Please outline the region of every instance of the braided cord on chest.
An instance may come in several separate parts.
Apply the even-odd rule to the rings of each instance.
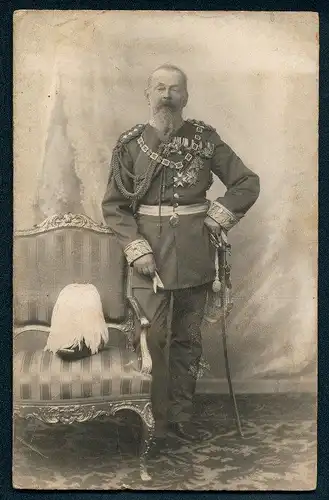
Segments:
[[[151,160],[144,174],[138,178],[138,183],[136,182],[137,176],[130,172],[125,166],[122,157],[122,152],[124,145],[128,143],[133,139],[141,135],[146,125],[142,124],[135,127],[129,131],[121,135],[113,152],[111,164],[111,177],[113,176],[120,192],[125,198],[131,200],[135,206],[137,202],[143,198],[150,188],[152,181],[163,169],[163,167],[170,163],[168,160],[162,160],[161,155],[169,152],[167,143],[161,143],[153,160],[151,154]],[[214,129],[197,120],[187,120],[196,127],[196,133],[194,137],[197,141],[201,141],[201,136],[197,135],[207,130],[213,131]],[[133,180],[134,187],[134,191],[129,191],[124,184],[122,176],[123,172]],[[193,159],[195,155],[188,153],[185,158],[188,164]],[[178,162],[177,167],[183,166],[182,162]]]
[[[125,198],[130,200],[135,203],[144,197],[151,185],[152,180],[159,172],[163,166],[158,164],[155,160],[151,160],[143,176],[141,181],[136,189],[132,191],[129,191],[124,184],[122,177],[123,170],[134,181],[136,180],[136,176],[127,170],[127,169],[124,165],[122,158],[122,148],[127,141],[119,140],[113,152],[111,164],[111,171],[120,192]],[[162,144],[159,147],[159,153],[163,151],[166,145]],[[136,133],[135,137],[140,134],[140,128],[137,135]],[[132,136],[128,138],[131,140]]]

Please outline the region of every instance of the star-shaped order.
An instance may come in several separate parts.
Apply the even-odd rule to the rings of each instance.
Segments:
[[[190,185],[195,185],[197,180],[197,172],[194,170],[190,170],[185,176],[184,181],[188,183]]]
[[[180,187],[179,186],[183,187],[184,185],[183,173],[178,171],[176,176],[174,176],[174,182],[176,187]]]

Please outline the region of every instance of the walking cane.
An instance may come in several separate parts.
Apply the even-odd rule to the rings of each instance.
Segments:
[[[228,311],[227,290],[226,274],[228,269],[226,256],[229,246],[222,236],[218,236],[212,235],[211,238],[216,250],[216,270],[217,278],[219,269],[221,270],[221,285],[220,289],[221,307],[221,319],[222,337],[224,356],[227,381],[228,381],[229,391],[234,410],[236,426],[240,437],[244,437],[242,430],[240,418],[234,390],[232,383],[227,344],[227,324],[226,319]]]

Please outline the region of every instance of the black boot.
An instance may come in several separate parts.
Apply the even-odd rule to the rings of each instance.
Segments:
[[[192,422],[171,422],[169,426],[170,432],[179,437],[185,440],[192,441],[199,440],[203,437],[202,436],[195,428],[191,423]]]
[[[155,436],[152,443],[150,451],[150,456],[156,457],[157,456],[161,455],[167,451],[169,447],[168,445],[167,436],[159,436],[157,437]]]

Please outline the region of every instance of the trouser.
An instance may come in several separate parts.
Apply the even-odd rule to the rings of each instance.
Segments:
[[[192,413],[193,397],[195,390],[199,363],[202,352],[201,331],[200,329],[206,302],[207,292],[209,284],[196,287],[171,291],[162,291],[158,290],[156,294],[151,289],[134,288],[133,293],[150,321],[147,340],[152,360],[152,384],[151,395],[153,411],[156,425],[160,426],[168,420],[172,422],[182,422],[189,421]],[[168,338],[168,319],[170,310],[171,296],[173,300],[172,305],[171,334],[169,346],[169,360],[167,360],[166,346]],[[140,327],[136,320],[136,334],[135,345],[138,350]]]

